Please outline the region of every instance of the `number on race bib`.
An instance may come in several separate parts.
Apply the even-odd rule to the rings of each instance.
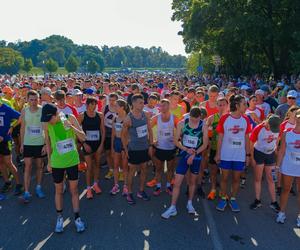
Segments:
[[[298,152],[291,152],[291,158],[294,164],[299,165],[300,165],[300,153]]]
[[[230,147],[233,148],[238,149],[242,148],[242,140],[239,138],[230,138],[229,143],[230,141]]]
[[[67,140],[60,141],[56,143],[57,150],[59,154],[65,154],[67,153],[75,150],[74,140],[72,139],[65,139]]]
[[[4,126],[4,117],[2,116],[0,116],[0,126]]]
[[[198,137],[188,135],[184,134],[183,139],[183,145],[190,148],[196,148],[197,146],[198,141]]]
[[[87,141],[98,141],[100,139],[100,135],[99,130],[92,130],[94,131],[89,130],[91,131],[86,131],[86,137]]]
[[[147,125],[145,125],[143,126],[137,127],[136,130],[138,138],[140,138],[144,137],[148,135],[148,132]]]
[[[29,136],[41,136],[42,132],[42,128],[39,126],[29,126],[27,131],[28,131]]]

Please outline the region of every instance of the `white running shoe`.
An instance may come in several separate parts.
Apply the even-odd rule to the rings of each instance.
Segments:
[[[284,224],[284,222],[286,218],[286,216],[284,212],[279,212],[277,215],[276,222],[279,223]]]
[[[63,223],[64,221],[62,216],[59,216],[57,219],[56,225],[55,228],[55,233],[62,233],[63,231]]]
[[[298,215],[297,220],[297,227],[300,228],[300,215]]]
[[[195,214],[196,212],[192,204],[191,203],[187,203],[187,206],[186,207],[189,214]]]
[[[162,218],[167,219],[168,219],[172,216],[176,216],[177,214],[177,212],[176,207],[172,206],[170,207],[162,214],[161,215]]]
[[[75,221],[75,223],[76,229],[78,233],[85,231],[85,225],[83,221],[82,221],[80,217],[78,217]]]

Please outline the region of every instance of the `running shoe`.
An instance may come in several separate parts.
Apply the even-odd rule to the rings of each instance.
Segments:
[[[39,186],[37,186],[35,190],[35,192],[38,198],[45,198],[45,195],[41,187]]]
[[[124,176],[123,172],[119,172],[119,181],[123,182],[124,180]]]
[[[172,196],[173,189],[172,186],[170,186],[166,188],[166,192],[171,196]]]
[[[298,215],[296,222],[298,228],[300,228],[300,215]]]
[[[278,203],[277,202],[276,200],[274,203],[273,201],[270,205],[270,208],[274,210],[274,211],[278,213],[280,211],[280,207]]]
[[[122,196],[127,196],[128,194],[128,189],[126,185],[123,186]]]
[[[195,214],[196,212],[192,204],[193,203],[187,203],[187,206],[186,207],[189,214]]]
[[[84,231],[85,231],[85,225],[83,221],[82,221],[80,217],[79,217],[75,220],[75,224],[77,232],[80,233]]]
[[[111,190],[110,193],[111,195],[115,195],[120,192],[119,185],[117,184],[115,184]]]
[[[127,199],[126,197],[128,204],[132,205],[136,204],[136,202],[134,198],[132,193],[128,193],[127,195]]]
[[[240,186],[243,190],[245,188],[246,184],[246,177],[245,179],[244,177],[240,179]]]
[[[92,189],[91,188],[87,188],[86,197],[88,199],[92,199],[93,197]]]
[[[205,199],[206,196],[204,191],[201,185],[199,187],[198,185],[197,192],[198,196],[199,196],[204,199]]]
[[[237,203],[235,198],[231,198],[229,202],[229,206],[231,207],[232,212],[240,212],[240,207],[239,209],[238,203]]]
[[[255,199],[255,201],[250,205],[250,209],[255,210],[258,208],[262,207],[262,204],[260,200]]]
[[[102,192],[102,191],[99,185],[97,184],[99,183],[94,183],[92,187],[92,188],[95,192],[97,194],[101,194]]]
[[[177,215],[177,211],[175,206],[170,206],[165,212],[161,214],[161,217],[165,219],[169,219],[171,216],[175,216]]]
[[[114,175],[112,170],[109,170],[107,174],[105,175],[105,179],[109,180],[113,178]]]
[[[207,197],[208,200],[214,200],[216,197],[216,192],[217,191],[214,190],[210,191],[210,192]]]
[[[155,189],[153,193],[154,196],[159,196],[161,192],[161,188],[159,187],[155,187]]]
[[[2,188],[1,189],[1,193],[7,193],[12,187],[12,183],[10,182],[5,182]]]
[[[277,215],[276,221],[277,223],[284,224],[286,217],[285,213],[280,211]]]
[[[57,219],[57,220],[54,232],[57,233],[62,233],[63,231],[63,223],[64,221],[62,216],[58,216]]]
[[[17,184],[15,188],[14,195],[17,196],[21,195],[23,192],[23,185],[21,184]]]
[[[26,204],[30,202],[31,194],[28,192],[23,192],[25,193],[21,196],[20,197],[21,201],[25,204]]]
[[[224,211],[227,205],[227,199],[225,198],[221,198],[218,203],[216,207],[217,210],[220,211]]]
[[[145,201],[149,201],[150,199],[150,198],[145,191],[140,191],[137,193],[137,197],[144,200]]]
[[[151,188],[156,186],[157,182],[155,179],[152,179],[152,180],[146,183],[147,187],[150,187]]]

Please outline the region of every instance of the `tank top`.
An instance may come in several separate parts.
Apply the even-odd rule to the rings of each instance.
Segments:
[[[82,128],[86,135],[86,141],[89,142],[100,142],[101,140],[100,121],[100,117],[99,113],[96,112],[95,116],[93,117],[89,117],[87,114],[87,112],[84,112],[84,117],[82,123]]]
[[[116,132],[116,137],[120,138],[118,137],[120,137],[121,130],[122,132],[123,125],[123,121],[119,121],[117,116],[114,121],[114,128]]]
[[[217,107],[213,108],[210,108],[209,106],[209,102],[207,101],[205,105],[205,109],[206,107],[208,117],[219,112]]]
[[[175,149],[174,140],[174,115],[171,114],[168,122],[163,122],[160,114],[157,118],[157,146],[155,146],[159,149],[167,150],[171,150]]]
[[[107,104],[105,107],[104,114],[104,118],[105,132],[105,136],[107,137],[111,137],[112,129],[112,125],[113,121],[116,116],[116,113],[109,110],[109,106]]]
[[[140,119],[136,119],[130,111],[129,116],[131,120],[131,126],[129,129],[129,140],[128,149],[132,151],[136,151],[145,150],[149,149],[148,136],[147,119],[145,114],[146,113],[142,112],[142,116]]]
[[[24,141],[24,145],[37,146],[39,146],[44,145],[45,141],[45,137],[44,132],[42,127],[41,118],[42,109],[41,106],[38,106],[38,110],[35,112],[31,112],[28,106],[25,109],[25,126]]]
[[[203,121],[201,119],[197,128],[191,128],[189,125],[189,118],[184,121],[184,126],[182,130],[182,145],[188,148],[192,148],[197,150],[203,143],[203,133],[202,129],[203,125]]]
[[[64,124],[60,121],[54,125],[48,124],[48,131],[50,139],[52,151],[50,158],[51,166],[54,168],[66,168],[74,166],[79,164],[79,153],[78,155],[75,139],[76,137],[74,131],[71,129],[66,130],[63,125]]]

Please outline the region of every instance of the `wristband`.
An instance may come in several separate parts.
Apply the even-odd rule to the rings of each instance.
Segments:
[[[246,154],[247,157],[251,157],[251,154]]]

